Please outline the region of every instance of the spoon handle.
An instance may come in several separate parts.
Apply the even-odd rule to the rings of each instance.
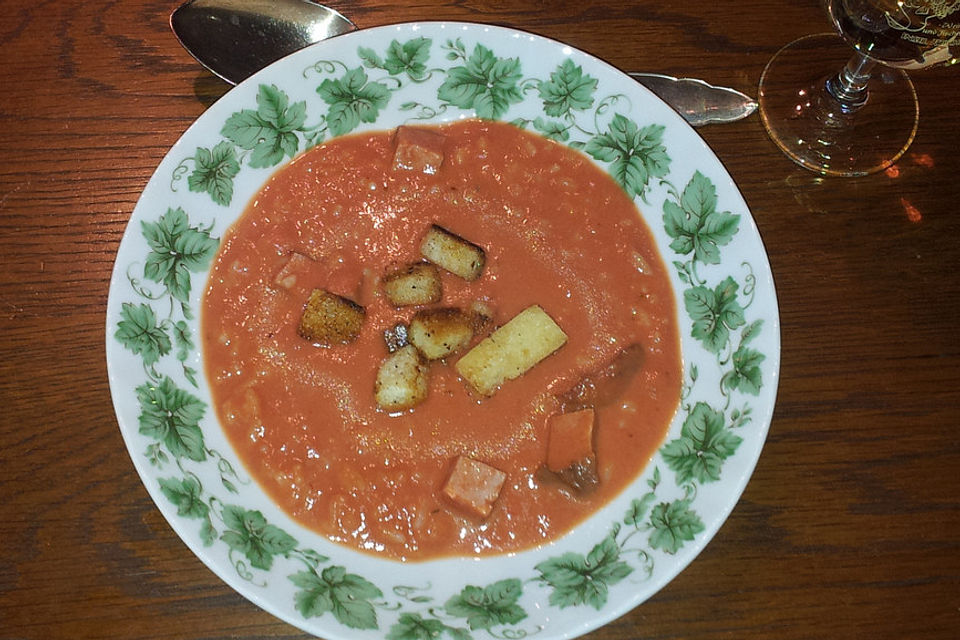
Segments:
[[[679,113],[691,125],[695,127],[713,123],[723,123],[736,121],[751,115],[757,109],[757,102],[748,96],[731,88],[714,86],[702,80],[690,78],[678,78],[665,75],[636,72],[627,73],[655,94]]]

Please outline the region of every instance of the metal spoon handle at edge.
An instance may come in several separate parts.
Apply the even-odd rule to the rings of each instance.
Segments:
[[[673,108],[692,126],[696,127],[714,123],[725,123],[737,121],[750,115],[757,109],[757,102],[748,96],[731,88],[714,86],[702,80],[691,78],[678,78],[666,75],[634,72],[627,74],[650,90]]]

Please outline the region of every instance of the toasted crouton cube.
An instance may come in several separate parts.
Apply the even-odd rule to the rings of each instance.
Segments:
[[[593,442],[593,434],[596,415],[591,407],[577,411],[559,414],[551,417],[548,423],[549,431],[546,467],[560,477],[564,482],[577,491],[584,491],[596,485],[598,481],[596,469],[596,460]]]
[[[507,477],[505,473],[494,467],[462,455],[455,460],[452,471],[442,488],[442,493],[455,505],[469,515],[479,519],[485,518],[489,516],[499,495]]]
[[[566,334],[541,307],[534,305],[524,310],[475,346],[454,365],[458,373],[474,391],[485,396],[492,396],[504,382],[517,378],[565,344],[567,340]]]
[[[317,344],[326,345],[342,344],[354,341],[359,335],[365,316],[365,309],[351,300],[322,289],[313,289],[305,307],[298,328],[298,332],[300,336]]]
[[[381,365],[375,381],[375,398],[379,407],[390,412],[402,411],[412,408],[427,398],[428,392],[428,368],[423,362],[419,353],[413,345],[406,345],[388,356]]]
[[[442,288],[440,275],[435,265],[425,262],[420,262],[407,265],[386,275],[382,281],[384,292],[392,305],[398,307],[403,306],[429,304],[439,302],[442,296]]]
[[[444,158],[444,144],[445,136],[441,133],[424,128],[405,126],[399,126],[396,131],[394,139],[395,146],[394,159],[394,168],[407,170],[429,174],[434,174],[439,170]]]
[[[475,321],[472,315],[457,308],[432,308],[418,311],[411,320],[408,334],[410,342],[429,360],[435,360],[443,358],[466,347],[473,337]]]
[[[485,263],[485,253],[482,248],[447,230],[437,225],[432,225],[422,240],[420,250],[423,257],[442,268],[456,275],[469,281],[477,280],[482,273]]]
[[[308,256],[294,251],[287,254],[274,277],[273,284],[284,289],[291,289],[297,284],[298,278],[309,272],[310,269],[316,266],[316,262]]]

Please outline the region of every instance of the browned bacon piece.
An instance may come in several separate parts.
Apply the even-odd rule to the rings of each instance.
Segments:
[[[579,492],[587,491],[597,484],[596,458],[593,443],[593,434],[595,419],[594,410],[589,408],[567,413],[557,414],[549,419],[549,435],[546,465],[548,470],[554,473],[569,486]]]
[[[564,413],[592,407],[602,407],[622,397],[630,382],[643,366],[645,359],[645,350],[641,344],[633,344],[624,348],[606,365],[582,378],[567,392],[560,397]]]

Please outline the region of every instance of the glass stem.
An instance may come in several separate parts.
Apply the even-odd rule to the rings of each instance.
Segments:
[[[826,81],[826,90],[839,104],[843,113],[853,113],[866,104],[868,99],[868,83],[871,77],[871,71],[877,62],[858,52],[839,73]]]

